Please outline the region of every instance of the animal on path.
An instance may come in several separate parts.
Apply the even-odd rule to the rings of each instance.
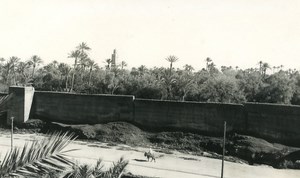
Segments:
[[[151,158],[151,163],[154,159],[154,162],[156,162],[154,154],[150,152],[146,152],[145,151],[144,156],[147,157],[148,163],[150,158]]]

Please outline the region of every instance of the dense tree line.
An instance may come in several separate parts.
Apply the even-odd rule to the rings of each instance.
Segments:
[[[14,56],[7,59],[0,58],[0,67],[1,71],[0,82],[0,91],[7,91],[9,85],[33,85],[37,90],[99,94],[135,95],[138,98],[169,100],[238,103],[247,102],[262,102],[271,103],[300,104],[300,73],[296,70],[283,70],[283,66],[272,67],[267,63],[260,61],[257,68],[251,68],[243,70],[237,67],[223,66],[219,70],[210,58],[205,59],[206,67],[196,72],[191,65],[186,65],[181,68],[174,69],[174,67],[179,59],[175,56],[171,55],[165,59],[171,64],[168,68],[160,67],[148,68],[143,65],[139,67],[133,67],[131,70],[125,69],[127,65],[124,60],[115,66],[111,66],[111,59],[105,59],[105,67],[100,67],[95,61],[91,60],[88,54],[91,49],[84,43],[80,43],[74,50],[69,53],[69,58],[75,62],[72,66],[55,61],[42,66],[42,59],[36,55],[32,56],[29,60],[23,61],[19,58]]]

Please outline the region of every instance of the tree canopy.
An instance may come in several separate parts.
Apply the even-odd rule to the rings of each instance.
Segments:
[[[54,61],[47,64],[43,64],[43,58],[37,55],[33,55],[27,60],[22,60],[15,56],[5,59],[0,57],[0,91],[5,92],[12,85],[33,85],[37,90],[50,91],[57,91],[96,94],[134,95],[138,98],[167,100],[188,101],[215,102],[233,103],[252,102],[278,103],[287,104],[300,104],[300,75],[298,70],[293,69],[283,70],[283,65],[276,67],[262,61],[258,61],[258,68],[239,69],[239,67],[221,66],[219,71],[217,64],[214,63],[212,58],[208,57],[202,61],[205,68],[195,72],[194,66],[187,64],[180,68],[176,68],[176,62],[181,59],[173,55],[162,57],[162,60],[167,60],[170,64],[169,68],[161,67],[148,68],[143,65],[130,69],[126,69],[127,63],[125,60],[114,66],[111,65],[111,59],[104,60],[101,66],[88,56],[91,49],[86,43],[80,43],[74,50],[68,53],[73,62],[72,66],[62,62]]]

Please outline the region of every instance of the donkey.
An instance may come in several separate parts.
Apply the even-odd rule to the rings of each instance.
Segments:
[[[148,163],[150,158],[151,158],[151,162],[154,160],[155,163],[156,161],[153,153],[147,152],[146,153],[145,151],[144,156],[147,157]]]

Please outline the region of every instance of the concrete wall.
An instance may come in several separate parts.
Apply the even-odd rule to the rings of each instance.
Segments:
[[[157,100],[150,100],[136,99],[134,102],[135,111],[134,109],[134,122],[139,124],[141,126],[151,129],[156,129],[185,130],[189,131],[210,133],[217,134],[221,134],[223,129],[223,122],[227,121],[228,126],[228,130],[232,130],[235,128],[244,128],[245,126],[243,121],[244,115],[243,105],[233,104],[208,103],[186,102],[163,101]]]
[[[0,92],[0,96],[5,96],[9,94],[7,93]]]
[[[30,110],[31,112],[32,101],[34,93],[34,88],[32,87],[23,87],[15,86],[9,88],[9,94],[13,94],[11,99],[9,99],[9,107],[7,117],[8,120],[12,118],[13,116],[15,124],[16,123],[21,123],[26,122],[29,118]],[[10,123],[10,121],[7,122]]]
[[[294,106],[270,104],[247,103],[243,106],[245,106],[245,110],[247,114],[245,120],[247,128],[246,127],[247,132],[253,135],[265,138],[266,139],[279,142],[284,143],[291,145],[300,145],[300,106]]]
[[[41,118],[46,119],[50,121],[54,121],[72,123],[79,123],[92,124],[108,122],[120,120],[121,121],[129,121],[132,117],[132,106],[133,96],[123,96],[101,95],[90,95],[74,94],[66,93],[44,92],[35,92],[31,114],[31,118]]]
[[[34,95],[35,91],[36,90],[32,87],[25,87],[24,90],[24,121],[22,122],[26,122],[29,118],[32,105]]]
[[[249,134],[277,142],[300,146],[300,106],[292,106],[268,104],[246,103],[242,105],[236,104],[207,103],[187,102],[181,102],[154,100],[136,99],[132,96],[91,95],[72,94],[68,93],[42,92],[35,92],[31,112],[31,118],[40,118],[52,121],[71,123],[95,124],[116,121],[126,121],[151,130],[189,131],[203,133],[221,135],[223,130],[223,121],[227,121],[227,131],[232,130]],[[23,102],[22,98],[24,94],[16,92],[20,98],[17,102]],[[22,112],[22,107],[18,109]]]

